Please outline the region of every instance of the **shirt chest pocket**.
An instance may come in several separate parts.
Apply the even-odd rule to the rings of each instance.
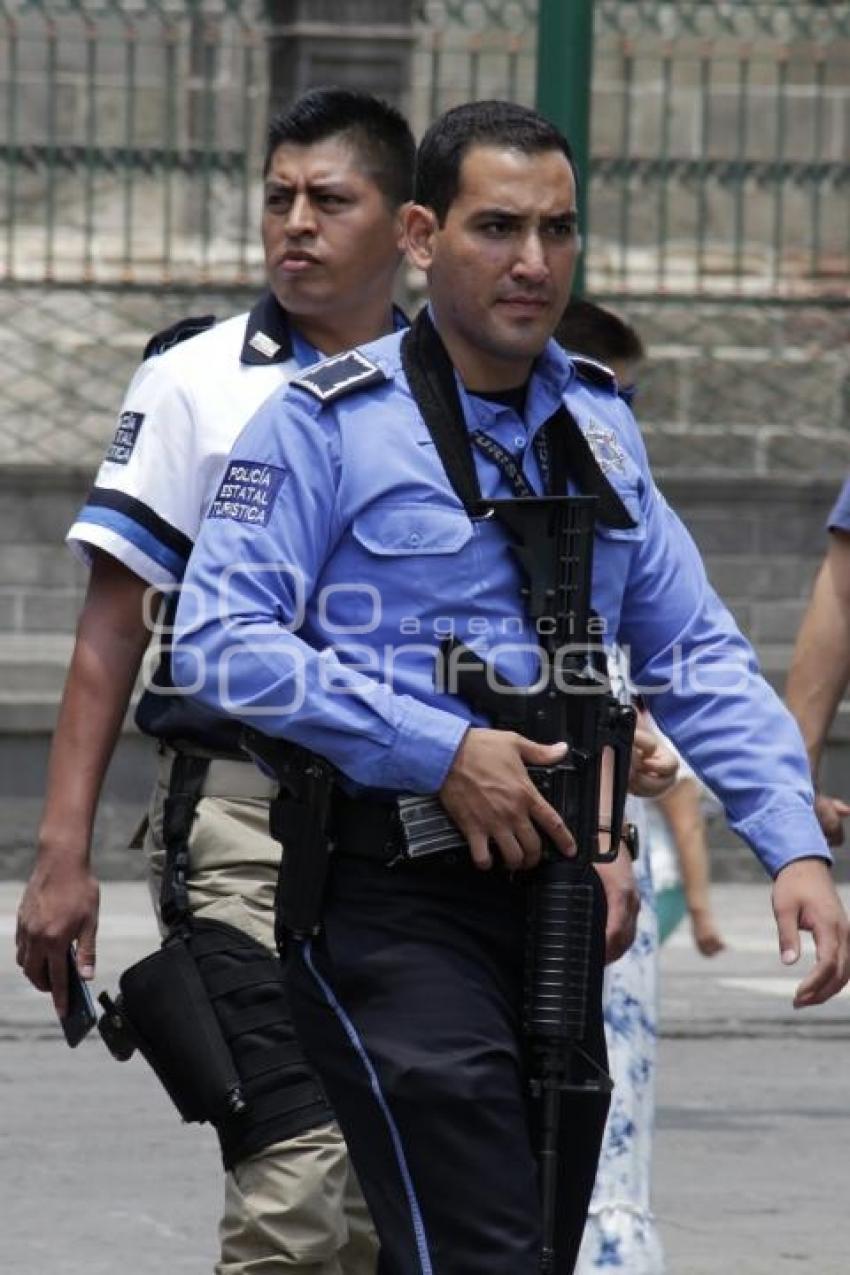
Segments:
[[[365,577],[383,589],[385,601],[388,592],[407,610],[418,612],[430,603],[448,606],[461,604],[472,593],[476,580],[477,543],[473,525],[462,508],[429,507],[418,504],[378,505],[362,512],[354,519],[351,530],[354,551],[360,560]]]
[[[355,540],[370,553],[380,557],[408,557],[419,558],[458,554],[473,538],[472,524],[462,509],[442,508],[430,508],[418,505],[377,506],[361,513],[353,520],[352,533]]]

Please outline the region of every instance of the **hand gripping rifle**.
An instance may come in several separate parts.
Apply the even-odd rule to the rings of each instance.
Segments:
[[[564,760],[550,767],[531,766],[528,773],[549,803],[561,814],[576,840],[577,856],[568,860],[544,840],[544,855],[530,889],[526,946],[524,1024],[531,1064],[531,1089],[539,1104],[538,1152],[541,1186],[543,1238],[541,1269],[544,1275],[556,1272],[556,1221],[561,1100],[564,1092],[606,1093],[612,1086],[609,1077],[581,1046],[586,1034],[593,926],[594,891],[590,876],[593,862],[613,861],[619,848],[635,721],[634,709],[621,705],[609,691],[604,652],[589,642],[590,603],[595,497],[544,497],[488,502],[488,508],[512,534],[514,551],[526,578],[522,601],[539,637],[541,668],[536,685],[518,689],[462,643],[453,639],[444,643],[441,674],[445,688],[457,694],[498,728],[512,730],[543,744],[566,741],[570,748]],[[409,797],[399,800],[399,814],[407,839],[409,857],[417,858],[433,847],[454,851],[459,833],[434,799]],[[605,754],[613,759],[609,849],[603,853],[599,845],[600,788]]]

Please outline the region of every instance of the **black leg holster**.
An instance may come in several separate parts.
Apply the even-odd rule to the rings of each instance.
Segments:
[[[128,1057],[137,1047],[153,1068],[184,1120],[213,1123],[218,1133],[226,1169],[267,1147],[333,1120],[332,1111],[295,1038],[280,960],[259,942],[225,922],[193,918],[189,911],[190,834],[209,764],[206,758],[180,753],[175,758],[164,813],[163,837],[166,853],[160,900],[161,916],[171,932],[159,950],[124,972],[119,981],[121,995],[114,1005],[105,994],[100,998],[107,1011],[101,1021],[101,1033],[117,1057]]]

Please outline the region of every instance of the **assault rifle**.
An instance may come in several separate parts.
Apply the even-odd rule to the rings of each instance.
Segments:
[[[570,748],[564,760],[550,767],[529,767],[529,775],[550,804],[562,815],[577,844],[577,856],[568,860],[544,840],[543,859],[531,887],[527,930],[524,1023],[531,1061],[531,1089],[539,1104],[538,1141],[542,1203],[543,1245],[540,1270],[546,1275],[557,1271],[556,1223],[561,1095],[567,1092],[605,1093],[611,1089],[611,1079],[581,1047],[586,1033],[594,916],[593,863],[613,860],[619,849],[636,713],[610,694],[604,652],[590,641],[590,603],[595,497],[543,497],[489,502],[487,507],[511,533],[515,554],[525,577],[523,596],[526,614],[539,636],[541,666],[536,684],[530,689],[516,687],[455,638],[443,644],[440,682],[498,728],[512,730],[543,744],[566,741]],[[466,842],[435,798],[404,797],[397,804],[405,839],[404,857],[415,859],[437,852],[455,852]],[[606,753],[612,762],[608,849],[599,847],[600,795]]]

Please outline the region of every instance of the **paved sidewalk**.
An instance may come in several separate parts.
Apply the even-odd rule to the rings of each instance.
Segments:
[[[662,953],[662,1030],[655,1195],[671,1275],[772,1275],[805,1271],[815,1275],[847,1275],[850,1243],[846,1180],[850,1139],[847,1063],[850,1055],[850,993],[818,1010],[796,1013],[790,1004],[796,978],[779,965],[766,884],[717,886],[717,913],[730,950],[709,962],[696,955],[684,930],[676,934]],[[63,1043],[47,1000],[22,981],[13,959],[14,912],[21,886],[0,883],[0,1128],[0,1178],[4,1223],[1,1268],[18,1275],[211,1275],[221,1186],[216,1140],[208,1128],[183,1127],[141,1059],[117,1065],[95,1038],[71,1053]],[[118,972],[157,943],[145,889],[137,883],[105,884],[96,989],[115,987]]]

